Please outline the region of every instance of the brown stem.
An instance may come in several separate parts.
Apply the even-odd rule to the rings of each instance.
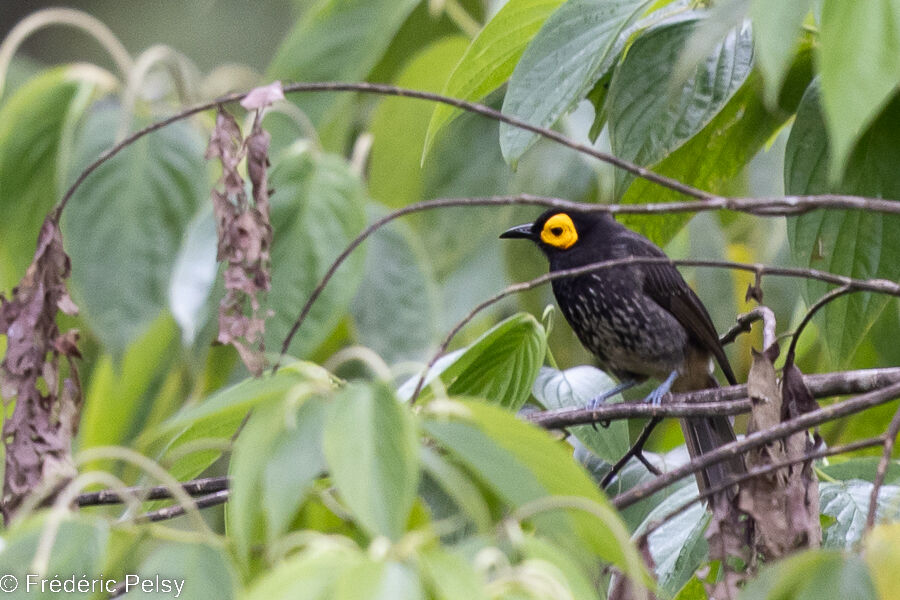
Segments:
[[[878,465],[870,497],[866,523],[866,530],[871,529],[874,525],[877,512],[877,502],[879,491],[883,484],[890,463],[893,450],[900,427],[900,408],[898,408],[883,438],[883,453]]]

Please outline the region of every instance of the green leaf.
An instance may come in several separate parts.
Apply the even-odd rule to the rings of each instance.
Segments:
[[[286,402],[274,403],[258,408],[252,415],[237,440],[229,467],[232,495],[226,508],[227,522],[239,556],[246,561],[252,545],[271,542],[284,533],[299,508],[304,502],[313,482],[325,469],[325,460],[322,451],[322,432],[324,428],[327,405],[317,396],[301,398],[292,395]]]
[[[585,549],[633,573],[639,563],[634,547],[630,543],[624,525],[595,484],[573,459],[568,447],[553,440],[547,432],[523,422],[502,408],[477,402],[461,402],[444,412],[428,414],[423,424],[428,434],[460,461],[503,501],[516,508],[545,499],[549,509],[533,518],[538,531],[559,542],[584,544]],[[576,511],[551,510],[553,496],[580,497],[593,506],[598,514]]]
[[[834,517],[836,521],[823,532],[823,548],[850,549],[861,539],[864,532],[873,483],[865,481],[851,480],[837,483],[823,482],[819,484],[820,500],[820,512],[824,515]],[[898,516],[898,503],[900,503],[900,485],[884,485],[879,490],[876,517],[880,519],[888,518],[895,521]]]
[[[648,545],[659,587],[671,597],[690,580],[694,573],[708,558],[708,545],[704,536],[710,517],[704,505],[695,503],[687,510],[667,520],[648,537]],[[655,506],[635,533],[639,536],[649,525],[661,522],[674,510],[697,495],[696,485],[686,485],[671,493]]]
[[[333,598],[337,600],[424,600],[425,597],[418,574],[407,565],[396,561],[382,562],[369,560],[356,565],[348,570],[338,583]]]
[[[843,0],[824,0],[822,9],[819,51],[818,55],[822,86],[822,103],[832,151],[829,158],[830,180],[836,182],[844,173],[851,175],[853,170],[847,159],[857,141],[871,124],[895,91],[900,77],[900,0],[869,0],[865,2],[847,2]]]
[[[708,125],[680,148],[652,167],[655,172],[677,179],[711,193],[726,193],[733,180],[787,119],[789,113],[783,110],[771,112],[766,109],[760,94],[758,77],[750,78]],[[663,219],[658,219],[627,215],[619,219],[622,223],[662,246],[668,243],[691,217],[687,215],[668,215]],[[626,203],[671,202],[685,199],[682,195],[642,179],[634,179],[621,202]]]
[[[565,0],[510,0],[491,19],[472,42],[450,76],[443,90],[443,95],[466,100],[479,100],[500,86],[513,72],[515,66],[528,44],[551,13],[563,4]],[[426,135],[423,156],[427,156],[442,129],[459,114],[459,110],[445,104],[435,107]]]
[[[615,382],[605,373],[594,367],[585,365],[562,371],[542,366],[532,388],[533,396],[547,409],[583,408],[591,399],[615,386]],[[600,458],[614,464],[629,448],[629,432],[627,420],[616,420],[598,431],[590,425],[577,426],[568,428],[571,433]],[[621,401],[621,395],[617,395],[613,401]]]
[[[438,312],[436,287],[421,239],[404,223],[394,222],[379,231],[369,238],[363,279],[351,307],[357,336],[360,343],[374,350],[389,364],[407,360],[424,360],[425,354],[435,343]],[[371,204],[369,212],[372,220],[385,213]]]
[[[203,158],[204,144],[198,132],[187,122],[179,122],[139,140],[97,169],[78,189],[64,212],[62,224],[67,250],[72,260],[72,293],[86,320],[107,351],[118,355],[149,326],[168,305],[168,286],[183,233],[189,222],[209,193],[207,168]],[[88,164],[114,143],[122,112],[114,104],[95,104],[76,137],[74,157],[68,180],[72,180]]]
[[[549,17],[524,52],[513,73],[504,99],[503,113],[542,127],[550,126],[589,92],[599,77],[619,36],[641,15],[650,0],[569,0]],[[505,124],[500,124],[500,141],[504,159],[513,165],[537,139],[536,134]]]
[[[894,167],[900,160],[900,153],[895,134],[900,126],[900,100],[893,101],[860,140],[847,161],[846,175],[839,184],[830,184],[828,169],[832,156],[820,107],[818,86],[812,85],[804,96],[787,142],[784,164],[785,192],[789,194],[847,193],[873,197],[900,199],[900,174]],[[788,235],[795,264],[862,279],[873,278],[900,279],[900,217],[870,212],[829,210],[813,212],[788,219]],[[827,346],[832,356],[833,364],[843,367],[849,364],[860,344],[888,301],[883,295],[856,293],[828,304],[820,314]],[[815,301],[832,286],[808,281],[803,288],[808,302]]]
[[[612,79],[607,99],[611,147],[616,156],[643,166],[654,165],[697,134],[717,116],[748,77],[752,66],[753,42],[750,27],[745,24],[729,32],[679,89],[666,93],[670,80],[683,48],[700,20],[697,16],[687,16],[650,29],[635,40]],[[620,197],[633,177],[617,170],[616,196]]]
[[[362,553],[355,549],[351,550],[335,544],[324,548],[289,557],[255,581],[243,598],[247,600],[322,600],[333,598],[334,587],[345,573],[364,560]]]
[[[455,600],[463,598],[470,600],[486,600],[487,595],[484,589],[484,581],[482,575],[474,569],[472,565],[460,555],[443,546],[434,546],[416,554],[429,589],[437,600]]]
[[[141,591],[141,587],[132,587],[130,593],[124,594],[124,598],[147,598],[170,599],[177,595],[194,600],[228,600],[236,597],[237,585],[236,575],[230,563],[221,549],[204,544],[167,542],[154,550],[141,564],[136,574],[143,581],[152,582],[155,586],[153,592]],[[167,587],[163,587],[167,580]]]
[[[739,600],[873,600],[877,598],[871,579],[864,563],[859,556],[831,551],[813,551],[804,552],[780,561],[762,570],[759,575],[744,588],[739,596]]]
[[[89,96],[95,88],[94,84],[78,81],[70,68],[57,68],[43,72],[23,85],[0,106],[0,210],[4,216],[0,221],[0,262],[4,262],[3,277],[0,281],[0,291],[10,288],[24,273],[32,258],[39,229],[46,214],[59,199],[61,151],[65,132],[83,111],[83,105],[76,98]]]
[[[755,50],[759,68],[765,82],[765,99],[770,109],[775,107],[781,87],[798,47],[798,37],[804,18],[809,12],[812,0],[752,0],[750,9],[755,35]]]
[[[390,208],[398,208],[424,198],[424,176],[421,164],[422,149],[428,124],[435,107],[430,103],[414,102],[403,98],[387,97],[380,102],[372,117],[370,129],[373,136],[373,143],[369,160],[368,177],[369,190],[372,197]],[[413,57],[394,83],[398,86],[432,92],[440,92],[448,74],[462,55],[468,45],[467,38],[455,36],[439,40],[424,49]]]
[[[209,321],[212,314],[210,298],[217,272],[217,237],[215,221],[210,204],[206,204],[188,225],[176,257],[168,292],[169,309],[182,331],[182,340],[186,346],[194,343],[199,332]]]
[[[859,479],[872,482],[875,478],[880,458],[872,456],[852,458],[839,462],[818,466],[817,469],[833,479],[842,480]],[[894,460],[889,463],[884,482],[888,484],[900,483],[900,462]]]
[[[275,190],[272,199],[272,222],[274,233],[272,252],[272,287],[265,306],[275,313],[267,320],[265,341],[268,348],[279,348],[302,307],[337,256],[365,226],[365,191],[362,184],[343,159],[333,155],[319,155],[298,146],[279,157],[271,172],[270,184]],[[360,248],[350,256],[321,294],[289,348],[290,353],[299,357],[305,357],[323,343],[338,324],[352,301],[363,274],[364,252]]]
[[[489,508],[482,495],[481,491],[466,474],[441,454],[423,445],[420,449],[420,461],[424,470],[454,502],[472,521],[479,532],[487,532],[493,525]]]
[[[592,564],[590,572],[586,572],[584,565],[570,554],[573,550],[570,546],[555,544],[545,539],[532,535],[527,535],[518,543],[517,548],[522,554],[523,559],[529,561],[540,561],[555,568],[544,574],[553,578],[557,584],[562,586],[570,593],[572,598],[583,600],[599,599],[596,586],[592,580],[594,576]]]
[[[151,407],[146,403],[154,385],[164,375],[176,353],[177,341],[175,324],[169,316],[161,315],[126,351],[121,361],[117,363],[110,355],[101,356],[90,376],[90,383],[85,396],[85,405],[79,433],[79,449],[101,446],[124,445],[140,428],[141,423]]]
[[[529,396],[532,385],[543,361],[546,350],[546,336],[543,326],[529,313],[519,313],[497,324],[462,352],[453,354],[451,359],[446,358],[434,367],[426,379],[427,385],[439,376],[450,395],[478,397],[515,411],[519,409]],[[401,396],[409,397],[418,378],[416,376],[401,389]]]
[[[186,407],[176,415],[144,436],[142,444],[154,447],[164,444],[161,450],[156,451],[160,460],[166,461],[181,454],[182,446],[198,440],[228,442],[250,410],[259,405],[280,400],[296,387],[305,392],[311,386],[316,390],[329,391],[336,383],[325,370],[311,363],[296,362],[282,366],[276,375],[248,379],[216,393],[200,402]],[[222,449],[195,451],[179,458],[168,470],[178,480],[186,480],[197,476],[221,455]]]
[[[61,580],[74,577],[76,582],[81,578],[94,579],[103,573],[109,539],[109,525],[105,519],[80,515],[70,517],[62,522],[55,536],[43,577],[39,577],[31,589],[27,588],[29,574],[34,578],[36,574],[32,566],[43,530],[47,526],[46,513],[18,524],[4,532],[2,548],[0,552],[0,575],[16,577],[18,587],[17,594],[9,593],[8,597],[49,600],[60,598],[60,592],[51,592],[49,588],[40,589],[40,578],[51,580],[55,577]],[[5,585],[12,583],[7,578]],[[4,586],[3,591],[11,591]]]
[[[399,28],[416,5],[419,0],[321,0],[307,10],[281,44],[268,70],[269,78],[293,81],[363,81],[382,56]],[[352,95],[345,93],[338,94],[308,93],[295,100],[316,126],[324,126],[350,102]]]
[[[417,436],[415,426],[407,407],[400,403],[389,388],[380,383],[369,385],[349,385],[335,398],[333,409],[325,427],[324,440],[324,453],[334,483],[341,497],[361,526],[373,535],[384,535],[396,541],[402,536],[415,498],[419,478]]]

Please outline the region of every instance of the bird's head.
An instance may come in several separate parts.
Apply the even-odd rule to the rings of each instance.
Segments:
[[[535,222],[512,227],[499,236],[504,239],[515,238],[528,239],[537,244],[551,260],[570,254],[580,254],[585,248],[596,247],[596,242],[609,232],[610,225],[615,223],[609,214],[600,212],[588,212],[554,209],[546,210]]]

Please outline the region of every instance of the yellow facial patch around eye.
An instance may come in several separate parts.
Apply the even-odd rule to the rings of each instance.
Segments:
[[[570,216],[564,213],[558,213],[549,218],[544,225],[540,236],[542,241],[551,246],[561,249],[567,249],[577,242],[578,236],[575,226]]]

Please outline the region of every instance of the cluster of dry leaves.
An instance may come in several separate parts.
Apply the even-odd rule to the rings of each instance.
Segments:
[[[77,346],[78,333],[74,329],[61,334],[56,321],[58,311],[75,315],[77,308],[67,293],[65,282],[70,273],[70,261],[63,249],[57,213],[53,212],[44,222],[39,235],[34,259],[9,300],[0,293],[0,334],[7,335],[7,349],[0,368],[0,395],[6,399],[16,399],[12,415],[4,419],[3,432],[6,454],[2,510],[7,523],[27,496],[39,489],[49,496],[76,474],[71,457],[71,440],[77,432],[82,396],[75,359],[80,358]],[[60,355],[68,360],[68,376],[60,382]]]
[[[264,341],[265,320],[270,315],[262,310],[262,295],[270,290],[270,250],[272,241],[267,174],[270,134],[261,127],[262,111],[273,102],[283,98],[280,82],[253,91],[242,102],[243,107],[256,112],[250,135],[244,140],[236,120],[220,106],[206,154],[207,159],[218,158],[223,169],[218,188],[212,189],[212,202],[217,225],[218,247],[217,260],[226,265],[224,273],[225,295],[220,303],[218,342],[233,345],[249,370],[256,376],[265,368]],[[253,202],[249,201],[244,180],[237,169],[245,157],[251,185]]]

